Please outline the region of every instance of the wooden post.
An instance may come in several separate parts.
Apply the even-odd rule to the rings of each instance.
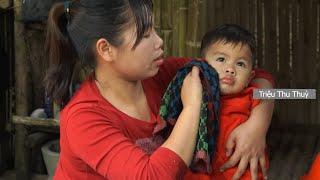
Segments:
[[[1,1],[0,2],[0,8],[5,9],[9,7],[10,5],[10,0],[3,0]]]
[[[15,100],[16,106],[16,115],[28,115],[28,99],[29,89],[27,84],[28,82],[28,66],[26,54],[26,48],[24,38],[24,33],[25,31],[24,24],[20,21],[21,17],[21,12],[22,0],[14,0],[14,6],[16,7],[14,10],[15,19],[14,23],[15,35],[15,91],[16,98]],[[24,125],[15,125],[15,161],[16,175],[16,179],[23,179],[27,180],[30,179],[30,174],[28,154],[27,149],[23,146],[27,135],[27,130]]]
[[[30,87],[28,87],[28,80],[29,64],[27,63],[27,59],[26,44],[24,39],[25,32],[25,28],[24,23],[20,22],[21,14],[21,0],[14,0],[14,6],[17,6],[16,7],[14,11],[15,19],[14,23],[15,35],[15,85],[16,88],[15,90],[16,100],[15,98],[16,104],[16,114],[19,115],[27,115],[28,113],[28,96]]]

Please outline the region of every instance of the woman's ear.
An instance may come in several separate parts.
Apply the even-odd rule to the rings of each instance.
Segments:
[[[96,49],[97,55],[101,57],[104,61],[110,62],[114,60],[113,47],[105,38],[101,38],[97,40],[96,45]]]

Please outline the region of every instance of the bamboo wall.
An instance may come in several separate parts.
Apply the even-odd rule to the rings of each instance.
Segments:
[[[164,40],[164,48],[167,55],[195,57],[199,57],[199,50],[201,39],[205,32],[219,25],[226,23],[236,23],[241,25],[253,32],[256,37],[258,49],[257,56],[257,64],[274,75],[277,83],[277,88],[300,88],[317,89],[317,100],[277,100],[273,124],[289,125],[290,124],[302,124],[309,125],[316,124],[320,125],[320,54],[319,50],[320,38],[320,0],[154,0],[155,10],[155,24],[157,30]]]

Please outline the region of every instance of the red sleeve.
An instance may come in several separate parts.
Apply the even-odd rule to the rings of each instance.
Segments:
[[[120,129],[114,122],[106,120],[105,116],[96,110],[92,109],[80,109],[69,117],[66,129],[67,140],[72,151],[98,173],[104,177],[110,179],[134,179],[138,180],[153,179],[178,179],[183,176],[183,175],[187,169],[187,167],[181,158],[172,151],[166,148],[160,147],[150,156],[137,146],[133,144],[132,140],[124,136]]]
[[[253,78],[260,78],[268,80],[273,86],[274,88],[275,86],[275,82],[273,76],[271,74],[264,70],[262,69],[256,68],[254,69],[255,73],[255,77]]]

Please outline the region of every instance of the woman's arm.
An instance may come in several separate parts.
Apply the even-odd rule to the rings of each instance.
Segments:
[[[183,105],[183,109],[176,123],[174,128],[169,137],[166,141],[162,146],[172,150],[178,154],[184,161],[189,167],[193,156],[199,124],[200,115],[200,111],[202,92],[202,87],[201,82],[199,76],[199,70],[197,67],[193,67],[192,71],[187,76],[184,80],[183,85],[181,91],[181,97]]]
[[[261,167],[264,177],[267,178],[267,167],[265,159],[265,153],[266,135],[270,124],[274,106],[274,100],[262,100],[261,103],[254,108],[253,109],[249,118],[246,122],[237,127],[230,135],[226,144],[226,152],[227,156],[231,156],[230,158],[221,168],[222,171],[226,169],[234,166],[238,164],[238,169],[233,178],[234,180],[239,179],[245,171],[248,165],[250,164],[251,175],[253,180],[256,180],[257,178],[259,166]],[[252,83],[256,84],[262,88],[273,88],[273,83],[266,79],[260,78],[255,78]]]
[[[183,109],[170,136],[161,147],[156,150],[150,155],[146,154],[142,149],[137,146],[127,137],[122,133],[121,128],[114,121],[108,119],[98,111],[88,108],[82,108],[77,111],[70,114],[66,127],[66,137],[71,150],[79,159],[87,164],[96,172],[109,179],[173,179],[180,179],[190,163],[193,155],[199,122],[200,110],[200,106],[202,95],[202,88],[198,68],[193,68],[192,72],[185,78],[181,92],[181,96],[183,104]],[[113,118],[119,118],[116,114]]]

